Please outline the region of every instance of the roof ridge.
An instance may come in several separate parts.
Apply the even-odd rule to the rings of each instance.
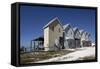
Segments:
[[[61,22],[60,21],[58,18],[59,17],[56,17],[54,18],[46,24],[43,28],[44,29],[54,22],[56,19],[58,21],[61,26],[62,26]],[[62,28],[63,28],[64,27],[62,27]]]

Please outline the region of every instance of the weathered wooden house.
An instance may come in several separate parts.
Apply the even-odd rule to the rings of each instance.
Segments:
[[[87,42],[88,40],[88,45],[86,46],[92,46],[91,37],[91,36],[88,32],[87,38],[88,38]]]
[[[63,26],[64,30],[64,46],[66,49],[71,48],[75,48],[75,44],[73,43],[75,43],[74,38],[74,32],[72,28],[69,24],[67,24]]]
[[[84,47],[92,46],[91,45],[90,34],[86,32],[85,35],[85,41],[83,41]]]
[[[82,30],[80,30],[81,38],[81,45],[82,47],[86,47],[91,46],[90,34]]]
[[[43,47],[45,51],[51,51],[64,49],[73,48],[78,48],[82,47],[89,46],[91,45],[90,34],[86,32],[82,31],[84,30],[79,30],[77,27],[73,28],[68,24],[67,24],[63,26],[61,24],[58,18],[57,17],[53,19],[47,24],[43,27],[44,31],[44,38],[43,42],[45,43],[42,43]],[[38,42],[41,42],[39,39]]]
[[[63,28],[58,18],[57,17],[55,18],[48,23],[48,24],[43,27],[44,31],[44,45],[45,51],[59,50],[63,48],[64,44],[63,41],[64,43],[63,38]]]
[[[81,43],[80,40],[81,38],[79,30],[76,26],[74,29],[73,27],[74,34],[75,46],[75,48],[77,48],[81,47]]]
[[[80,37],[81,41],[80,39],[81,44],[80,42],[81,47],[83,47],[83,41],[85,41],[85,35],[84,30],[80,30],[79,32],[80,32],[81,39]]]

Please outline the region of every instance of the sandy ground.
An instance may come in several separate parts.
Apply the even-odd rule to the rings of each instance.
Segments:
[[[81,58],[92,56],[95,56],[95,47],[84,47],[84,48],[70,49],[67,50],[75,50],[75,52],[70,53],[60,57],[57,57],[45,60],[41,61],[39,61],[36,63],[40,62],[38,63],[45,62],[50,62],[54,61],[52,62],[63,61],[70,61],[81,60]]]

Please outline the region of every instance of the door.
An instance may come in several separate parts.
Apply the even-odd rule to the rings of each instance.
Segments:
[[[69,39],[67,40],[68,42],[68,47],[71,48],[75,48],[74,40],[73,39]]]
[[[75,44],[76,48],[79,48],[80,46],[80,39],[75,39]]]
[[[63,37],[59,37],[59,42],[60,44],[62,49],[66,48],[64,46],[64,38]]]

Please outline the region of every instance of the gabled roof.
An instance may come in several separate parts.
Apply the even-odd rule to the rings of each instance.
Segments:
[[[79,30],[80,34],[82,35],[84,32],[84,30]]]
[[[75,32],[79,29],[76,27],[74,27],[73,30]]]
[[[86,34],[84,35],[89,37],[90,35],[90,33],[86,32]]]
[[[74,33],[75,35],[77,31],[78,31],[80,35],[79,29],[76,27],[73,28]]]
[[[74,34],[75,35],[76,35],[77,30],[79,33],[79,39],[81,37],[80,34],[79,29],[76,27],[73,28]],[[75,36],[74,37],[77,38]]]
[[[88,35],[89,36],[91,36],[89,32]]]
[[[57,24],[58,22],[61,26],[63,28],[58,18],[56,16],[55,18],[51,20],[48,24],[47,24],[42,28],[44,29],[51,25],[52,23],[56,23],[53,21],[57,21]]]
[[[63,28],[66,32],[70,29],[68,28],[71,28],[70,24],[67,24],[63,26]],[[73,30],[73,29],[72,28],[72,30]]]
[[[87,32],[85,30],[83,33],[85,37],[87,36]]]
[[[63,29],[65,29],[71,26],[69,25],[71,24],[67,24],[63,26]]]
[[[88,36],[88,33],[86,32],[85,36]]]

